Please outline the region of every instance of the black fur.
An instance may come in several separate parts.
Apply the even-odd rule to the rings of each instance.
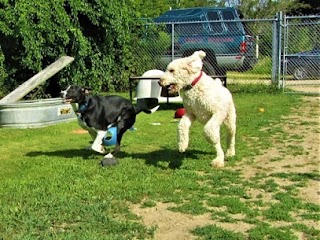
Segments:
[[[80,124],[84,129],[88,130],[94,139],[93,131],[98,130],[106,131],[109,128],[113,126],[117,127],[117,142],[115,148],[111,153],[114,157],[120,150],[120,145],[124,133],[133,126],[136,120],[136,115],[142,111],[148,113],[152,112],[149,107],[150,104],[146,104],[145,101],[140,101],[142,104],[139,105],[139,101],[136,108],[128,99],[115,95],[109,96],[89,95],[91,89],[72,85],[67,88],[66,90],[61,92],[61,97],[63,97],[66,102],[73,104],[75,112],[78,114],[79,121],[81,121],[85,124]],[[158,103],[157,99],[150,99],[151,106],[156,107]],[[78,107],[75,107],[75,103],[77,103]]]

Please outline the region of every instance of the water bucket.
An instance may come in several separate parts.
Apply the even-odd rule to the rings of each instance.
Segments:
[[[0,104],[0,128],[34,128],[47,126],[56,124],[62,122],[75,120],[76,116],[73,110],[71,105],[63,103],[62,98],[54,98],[50,99],[41,99],[25,101],[21,101],[10,103]]]

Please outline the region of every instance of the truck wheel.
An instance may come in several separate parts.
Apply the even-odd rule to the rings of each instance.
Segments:
[[[293,72],[293,75],[296,80],[302,80],[307,78],[308,77],[308,73],[306,69],[304,67],[300,66],[298,67],[296,67]]]
[[[214,67],[207,61],[203,60],[203,70],[206,74],[210,76],[211,75],[216,75],[216,71]]]

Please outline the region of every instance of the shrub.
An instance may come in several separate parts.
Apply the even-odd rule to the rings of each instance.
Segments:
[[[19,1],[5,1],[0,4],[0,43],[4,57],[3,65],[7,70],[8,75],[3,83],[6,92],[9,92],[63,55],[73,56],[75,60],[71,65],[59,72],[51,81],[57,81],[61,84],[75,83],[81,85],[89,85],[98,91],[107,90],[125,90],[128,86],[128,77],[131,73],[130,67],[133,63],[132,49],[136,49],[139,44],[136,39],[140,34],[141,29],[135,20],[134,1],[98,1],[64,0],[50,1],[36,0],[31,2],[27,0]]]
[[[248,71],[251,73],[262,74],[271,74],[272,68],[272,61],[271,57],[265,57],[260,59],[259,59],[257,63],[252,70]]]

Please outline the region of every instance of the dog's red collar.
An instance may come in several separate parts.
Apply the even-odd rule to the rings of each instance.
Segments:
[[[201,70],[200,74],[191,84],[192,87],[196,85],[202,76],[203,72]]]
[[[193,87],[198,83],[202,76],[203,72],[201,71],[198,77],[194,79],[192,83],[184,88],[187,90],[189,90]]]

